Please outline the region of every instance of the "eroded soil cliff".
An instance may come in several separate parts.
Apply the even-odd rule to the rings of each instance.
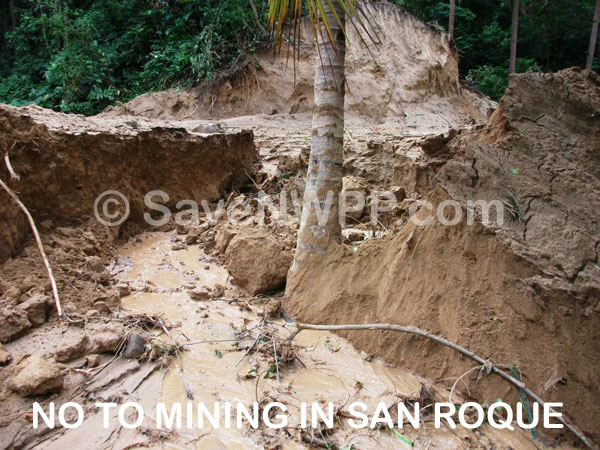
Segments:
[[[440,334],[501,365],[515,364],[524,380],[545,399],[565,402],[565,413],[586,432],[598,439],[600,295],[599,241],[600,100],[598,75],[572,70],[551,74],[525,74],[514,77],[501,105],[488,117],[496,105],[459,85],[457,54],[442,34],[397,11],[376,13],[385,41],[374,61],[354,38],[349,41],[347,116],[345,142],[344,188],[363,191],[369,201],[376,190],[391,190],[398,205],[371,225],[366,208],[353,214],[343,234],[347,240],[311,271],[288,274],[284,311],[296,320],[319,323],[389,322],[416,326]],[[153,384],[142,391],[150,398],[159,394],[162,379],[150,377],[153,368],[117,358],[107,373],[96,378],[96,354],[104,365],[121,354],[113,341],[126,343],[133,328],[112,330],[113,321],[143,321],[121,310],[121,298],[141,294],[160,304],[173,298],[185,309],[184,326],[201,325],[211,329],[211,339],[229,338],[256,316],[229,327],[213,318],[229,311],[214,305],[190,307],[191,299],[223,297],[242,308],[255,297],[283,288],[298,226],[298,217],[271,214],[263,227],[251,212],[250,225],[238,228],[200,213],[200,223],[182,228],[167,223],[168,240],[148,249],[157,282],[141,277],[123,285],[122,270],[132,270],[130,262],[116,255],[117,244],[141,245],[143,197],[148,190],[161,189],[169,194],[171,208],[181,199],[231,202],[241,198],[256,206],[258,190],[263,190],[277,206],[282,192],[296,190],[301,199],[310,141],[311,80],[314,55],[306,48],[298,63],[296,85],[284,55],[259,54],[259,64],[211,89],[149,94],[90,119],[63,115],[36,108],[0,107],[0,140],[21,180],[9,182],[36,219],[68,313],[82,323],[94,322],[88,339],[80,329],[54,320],[50,287],[39,255],[22,214],[1,192],[0,307],[4,325],[1,336],[9,351],[0,349],[0,395],[6,415],[0,423],[3,448],[21,448],[45,440],[44,431],[33,436],[27,417],[32,398],[8,388],[29,361],[44,366],[35,355],[57,365],[64,379],[62,394],[45,392],[45,401],[63,401],[83,384],[88,387],[79,395],[114,394],[123,386],[133,392],[147,377]],[[452,351],[415,337],[371,331],[344,334],[369,360],[374,356],[428,378],[427,383],[450,388],[472,365]],[[506,207],[503,225],[484,225],[479,216],[474,224],[417,226],[407,221],[410,206],[423,199],[436,205],[450,198],[463,205],[470,200],[498,200]],[[456,385],[456,395],[481,401],[517,400],[514,390],[489,374],[478,380],[475,370]],[[107,189],[119,190],[131,200],[131,218],[118,228],[101,225],[93,216],[94,198]],[[226,293],[196,285],[214,271],[226,278]],[[201,257],[201,268],[175,264],[174,251]],[[467,432],[464,445],[494,446],[506,440],[484,441]],[[261,436],[254,443],[277,443],[280,436]],[[71,442],[68,432],[62,438],[51,434],[57,445]],[[134,444],[142,437],[128,435],[121,443]],[[208,118],[220,118],[221,126],[205,122]],[[3,165],[0,178],[10,180]],[[158,443],[150,434],[142,442]],[[444,447],[444,437],[432,444]]]
[[[292,315],[307,322],[332,323],[396,323],[414,325],[445,336],[498,363],[516,365],[522,370],[523,378],[548,399],[564,402],[567,413],[585,430],[597,436],[600,373],[599,326],[600,267],[597,253],[600,236],[597,212],[600,201],[600,184],[598,180],[600,137],[600,80],[597,75],[568,69],[555,74],[529,74],[517,75],[485,129],[461,134],[438,147],[433,157],[423,150],[417,158],[422,166],[433,162],[434,181],[417,183],[420,195],[437,207],[443,200],[455,199],[465,206],[468,200],[501,200],[505,207],[504,225],[466,224],[466,215],[457,226],[446,226],[436,221],[426,226],[406,225],[395,234],[354,247],[334,248],[324,266],[288,278],[286,304]],[[367,331],[343,334],[360,348],[415,369],[422,375],[438,379],[459,377],[473,365],[455,353],[420,338]],[[491,379],[468,383],[471,395],[489,401],[499,398],[517,400],[514,390]]]

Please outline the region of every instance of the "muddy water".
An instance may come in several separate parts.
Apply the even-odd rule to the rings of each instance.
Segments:
[[[267,368],[254,354],[242,359],[244,352],[234,347],[236,331],[257,326],[262,319],[258,313],[223,301],[192,301],[184,287],[193,284],[210,287],[220,284],[228,287],[227,296],[237,295],[224,268],[208,262],[205,254],[196,246],[177,251],[171,250],[171,234],[146,234],[141,242],[123,246],[119,256],[129,259],[129,269],[120,275],[134,286],[151,286],[152,292],[139,292],[122,299],[123,306],[131,312],[153,314],[161,313],[174,326],[172,334],[179,342],[212,341],[190,345],[182,357],[185,377],[194,397],[194,406],[199,402],[212,406],[214,402],[241,402],[248,406],[270,394],[270,400],[287,404],[290,427],[299,423],[299,407],[301,402],[332,402],[338,407],[354,401],[363,401],[372,412],[377,402],[393,403],[398,394],[418,396],[422,380],[407,372],[388,368],[378,361],[368,362],[343,339],[330,333],[311,331],[301,332],[294,341],[302,347],[298,352],[303,365],[297,362],[282,369],[279,378],[250,377],[255,373],[262,375]],[[305,448],[282,434],[266,428],[216,429],[205,423],[203,427],[184,428],[163,444],[171,448],[224,449],[264,448],[279,442],[287,448]],[[536,448],[528,434],[520,432],[497,431],[486,425],[477,432],[463,430],[435,429],[426,423],[418,431],[406,426],[401,435],[414,442],[416,448],[469,448],[495,445],[501,448]],[[328,439],[334,439],[341,448],[409,448],[399,436],[377,430],[353,430],[342,420]],[[156,401],[164,402],[168,407],[177,402],[188,402],[178,367],[175,362],[164,378],[161,395]],[[277,328],[283,337],[289,335],[285,323],[280,321]],[[448,395],[446,391],[436,388],[441,399]]]

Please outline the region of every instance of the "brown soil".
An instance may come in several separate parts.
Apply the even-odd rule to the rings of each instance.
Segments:
[[[458,77],[458,55],[445,34],[428,26],[397,8],[384,4],[372,12],[381,44],[369,52],[353,28],[349,26],[345,73],[348,85],[346,96],[346,115],[370,123],[401,125],[405,131],[417,126],[422,129],[428,120],[439,122],[448,120],[441,117],[446,112],[452,122],[463,116],[465,110],[477,118],[484,117],[493,102],[480,97],[461,87]],[[292,58],[293,50],[284,46],[278,55],[273,55],[273,50],[265,50],[249,61],[243,73],[215,86],[200,86],[194,90],[184,92],[168,91],[143,95],[122,106],[108,109],[103,116],[130,115],[170,119],[210,118],[219,119],[251,115],[301,114],[312,112],[313,96],[314,52],[312,46],[312,35],[305,23],[302,34],[302,51],[294,69]]]
[[[468,226],[464,220],[457,226],[444,226],[436,222],[421,228],[410,223],[393,236],[364,243],[354,251],[348,247],[335,248],[319,268],[288,279],[286,308],[301,321],[321,323],[394,323],[416,326],[441,335],[501,364],[514,363],[522,372],[525,381],[544,398],[565,403],[565,413],[594,438],[600,437],[599,383],[600,351],[600,271],[598,255],[600,236],[596,211],[600,202],[598,149],[600,145],[600,78],[594,74],[569,70],[550,75],[530,74],[516,76],[485,131],[461,135],[438,148],[434,158],[423,151],[419,160],[426,167],[431,160],[436,183],[404,182],[418,186],[425,197],[435,205],[444,200],[502,200],[508,203],[513,195],[514,218],[508,213],[503,227]],[[425,339],[382,332],[344,332],[357,347],[435,379],[455,379],[474,365],[457,354]],[[471,397],[490,402],[498,398],[517,400],[513,389],[491,376],[475,383],[476,373],[469,384]],[[438,170],[440,156],[446,161]]]
[[[0,132],[2,146],[8,149],[12,166],[20,176],[20,181],[11,183],[11,188],[17,191],[24,204],[34,212],[34,218],[40,222],[57,219],[64,220],[92,214],[95,197],[107,190],[118,190],[130,200],[132,220],[139,221],[142,217],[144,195],[151,190],[160,189],[168,193],[170,200],[168,206],[175,210],[176,201],[187,199],[214,201],[224,192],[247,181],[257,157],[251,131],[231,130],[221,133],[202,135],[191,131],[197,123],[167,123],[142,119],[131,120],[87,118],[54,113],[35,106],[20,108],[0,106]],[[0,262],[14,254],[28,228],[23,215],[2,190],[0,201],[7,206],[0,211],[0,220],[9,226],[1,228]],[[0,172],[4,180],[9,180],[4,165]],[[203,182],[189,183],[189,177],[194,177]]]
[[[288,279],[284,309],[296,319],[318,323],[388,322],[415,325],[448,338],[500,364],[517,364],[526,382],[545,399],[565,402],[565,411],[581,429],[600,439],[599,382],[600,236],[596,210],[600,202],[599,81],[596,75],[570,70],[554,74],[527,74],[514,77],[503,101],[487,122],[487,113],[496,104],[459,86],[457,54],[443,35],[398,11],[375,12],[385,40],[374,61],[352,35],[348,55],[348,83],[344,187],[365,190],[392,189],[400,205],[382,219],[384,227],[373,229],[363,214],[356,214],[348,232],[371,238],[335,248],[315,270]],[[285,57],[264,53],[240,75],[211,88],[150,94],[91,118],[58,114],[35,107],[0,107],[0,139],[21,179],[10,183],[37,221],[67,311],[74,317],[103,323],[118,317],[123,288],[117,275],[125,262],[115,256],[115,246],[141,231],[142,196],[152,188],[168,191],[172,210],[177,201],[231,199],[230,191],[253,199],[257,186],[265,190],[276,204],[280,190],[296,188],[301,196],[309,146],[313,54],[308,46],[297,64],[296,85]],[[74,342],[61,343],[67,327],[54,319],[50,301],[42,313],[51,320],[37,327],[29,320],[28,302],[37,294],[50,295],[50,285],[22,213],[0,191],[0,309],[6,330],[21,326],[6,347],[13,361],[0,370],[1,448],[22,448],[43,442],[45,430],[33,438],[25,414],[32,403],[7,389],[21,359],[32,353],[60,360],[67,344],[80,352]],[[222,221],[215,226],[181,228],[172,237],[173,250],[199,244],[209,256],[205,264],[226,263],[237,287],[227,285],[227,297],[238,291],[265,292],[280,286],[291,252],[298,219],[281,220],[273,215],[269,226],[235,230]],[[369,331],[345,334],[359,349],[432,379],[451,378],[450,385],[473,365],[450,350],[418,338]],[[436,204],[450,197],[459,201],[501,199],[514,211],[501,228],[461,224],[453,227],[405,225],[407,209],[416,200],[427,199]],[[120,395],[122,385],[138,387],[147,376],[157,393],[162,379],[151,374],[154,368],[120,360],[83,394]],[[118,189],[131,200],[132,218],[116,230],[97,223],[91,208],[97,195],[108,189]],[[487,401],[517,398],[509,386],[487,375],[480,382],[464,377],[469,389],[457,385],[461,395]],[[81,384],[84,375],[72,369],[90,368],[81,355],[74,365],[60,367],[66,376],[61,402]],[[168,290],[149,280],[130,288],[154,295],[180,295],[184,279]],[[216,320],[202,306],[189,313],[186,320],[212,326]],[[201,119],[221,118],[224,132],[201,133],[214,127]],[[251,278],[252,265],[261,265],[261,277]],[[155,256],[166,267],[174,262],[160,254]],[[72,445],[68,432],[56,442]],[[109,333],[92,327],[92,338]],[[136,434],[121,444],[140,442]],[[10,179],[2,163],[0,178]]]

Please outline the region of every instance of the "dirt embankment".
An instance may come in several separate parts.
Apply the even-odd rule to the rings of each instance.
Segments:
[[[579,426],[598,440],[600,365],[600,274],[599,257],[600,229],[596,213],[600,200],[600,80],[597,75],[571,69],[554,74],[524,74],[513,77],[510,88],[485,130],[460,134],[447,142],[441,141],[414,157],[415,162],[436,174],[434,183],[408,176],[403,185],[416,187],[435,207],[443,200],[454,198],[464,205],[467,200],[500,200],[506,205],[504,226],[482,226],[480,219],[470,226],[463,219],[457,226],[445,226],[436,221],[422,228],[410,223],[390,237],[365,242],[354,250],[345,246],[334,249],[322,266],[288,279],[286,308],[299,320],[318,323],[393,323],[413,325],[442,335],[499,364],[514,364],[521,370],[524,380],[545,399],[564,402],[564,411]],[[344,334],[359,348],[435,379],[459,377],[473,366],[451,351],[416,337],[368,331]],[[465,378],[472,397],[490,402],[498,398],[516,400],[516,394],[510,387],[489,376],[478,382],[475,372]]]
[[[169,206],[175,211],[175,203],[184,199],[214,201],[227,191],[246,182],[258,157],[254,144],[252,131],[232,129],[222,133],[203,134],[192,131],[197,123],[169,123],[138,118],[132,120],[87,118],[56,113],[34,106],[23,108],[0,106],[0,147],[7,149],[13,169],[20,175],[20,180],[9,183],[39,223],[46,221],[64,222],[77,217],[93,215],[94,199],[106,190],[117,190],[129,198],[132,221],[141,220],[144,209],[144,194],[160,188],[170,196]],[[24,215],[1,190],[0,201],[5,206],[0,211],[0,261],[14,255],[28,229]],[[6,181],[9,177],[3,161],[0,175]]]
[[[179,211],[175,204],[180,200],[213,201],[249,182],[258,158],[252,131],[235,129],[206,134],[206,125],[199,122],[169,122],[139,118],[87,118],[56,113],[37,107],[16,108],[0,105],[0,148],[8,150],[11,165],[20,178],[11,181],[3,159],[0,176],[18,195],[35,219],[59,289],[63,309],[75,322],[57,321],[48,276],[24,216],[4,191],[0,191],[0,323],[0,367],[0,397],[3,413],[0,423],[0,448],[19,448],[36,443],[48,430],[44,428],[33,430],[24,415],[31,409],[32,396],[46,398],[61,390],[68,396],[100,363],[107,353],[109,360],[124,338],[124,326],[112,326],[123,322],[120,299],[136,287],[118,284],[119,261],[114,252],[121,238],[126,238],[147,227],[141,220],[146,208],[143,201],[146,192],[160,188],[171,197],[167,204],[173,212]],[[105,190],[120,190],[130,201],[130,219],[118,227],[104,226],[94,216],[94,199]],[[125,376],[121,369],[134,373],[139,367],[144,378],[152,369],[134,362],[118,365],[116,374],[103,372],[99,386],[111,385]],[[52,398],[61,402],[65,398],[57,394]]]
[[[441,115],[446,113],[458,119],[467,109],[473,116],[481,117],[493,103],[488,99],[481,98],[460,86],[458,74],[458,54],[445,34],[421,22],[401,9],[384,4],[371,7],[371,35],[382,40],[378,45],[371,44],[368,49],[354,27],[349,26],[346,59],[346,116],[360,119],[369,123],[402,123],[421,122],[431,114]],[[139,115],[147,117],[172,119],[207,118],[224,118],[262,114],[296,114],[312,112],[315,51],[312,45],[313,38],[307,24],[303,27],[300,57],[294,66],[292,61],[293,49],[285,46],[275,55],[271,49],[259,52],[249,63],[243,72],[216,86],[201,86],[190,91],[168,91],[143,95],[122,106],[107,109],[106,115]]]
[[[336,248],[316,270],[288,279],[286,307],[299,320],[320,323],[390,322],[415,325],[448,338],[500,364],[516,363],[526,382],[545,399],[565,402],[565,412],[585,431],[599,438],[598,392],[600,288],[598,207],[599,203],[599,77],[572,70],[550,75],[528,74],[515,77],[503,101],[486,126],[481,125],[492,102],[459,87],[457,57],[444,35],[397,11],[374,12],[384,40],[374,62],[356,38],[349,41],[345,187],[367,191],[392,188],[401,203],[386,223],[394,234]],[[295,87],[291,63],[285,72],[285,50],[282,56],[259,55],[260,65],[213,89],[149,94],[94,118],[61,115],[36,108],[0,108],[0,138],[22,180],[10,183],[37,220],[66,305],[82,314],[89,308],[106,315],[118,308],[120,295],[111,271],[113,233],[93,218],[92,206],[98,193],[115,188],[130,198],[133,220],[141,216],[143,194],[152,189],[164,189],[173,199],[215,200],[229,189],[247,182],[257,156],[250,132],[194,133],[199,118],[228,117],[227,127],[254,127],[264,169],[253,180],[274,196],[294,183],[301,188],[309,142],[313,57],[309,51],[300,58]],[[0,192],[2,231],[0,261],[18,253],[3,264],[0,282],[0,310],[9,325],[19,327],[9,339],[16,339],[49,314],[47,277],[32,240],[19,247],[28,228],[22,215]],[[282,284],[284,275],[269,273],[252,279],[254,266],[269,258],[260,270],[288,264],[296,221],[279,226],[275,215],[269,228],[251,228],[254,240],[245,239],[249,231],[205,227],[201,235],[191,234],[206,251],[221,253],[236,284],[250,292],[264,292]],[[431,378],[457,378],[473,366],[452,351],[414,337],[368,331],[346,334],[358,348]],[[437,205],[444,200],[501,200],[506,207],[505,224],[499,227],[464,224],[397,227],[396,219],[405,218],[407,206],[422,197]],[[463,378],[471,390],[456,388],[479,400],[516,400],[515,392],[489,375],[476,382],[477,372]],[[13,364],[2,371],[2,398],[12,414],[26,405],[4,388]],[[35,354],[41,346],[28,336],[13,344]],[[187,237],[175,237],[174,245],[195,244]],[[364,214],[356,218],[367,229]],[[9,179],[2,166],[0,177]]]
[[[91,309],[107,313],[118,309],[120,296],[109,268],[114,247],[120,237],[127,237],[147,227],[143,220],[145,193],[159,188],[171,196],[167,204],[175,214],[179,200],[214,201],[229,190],[246,184],[258,158],[251,131],[237,130],[208,134],[194,132],[199,122],[169,123],[159,121],[86,118],[61,114],[37,107],[15,108],[3,105],[0,109],[0,147],[7,149],[11,166],[20,178],[12,181],[3,160],[0,175],[18,195],[37,223],[41,238],[55,275],[65,310],[82,314]],[[0,317],[4,325],[0,333],[0,344],[13,341],[42,325],[55,311],[50,296],[51,290],[48,277],[24,214],[2,189],[0,193],[0,263]],[[107,190],[118,190],[129,200],[130,218],[120,226],[108,227],[94,218],[94,202],[97,196]],[[115,211],[124,212],[122,203]]]

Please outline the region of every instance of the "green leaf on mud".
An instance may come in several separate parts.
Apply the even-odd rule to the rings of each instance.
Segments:
[[[275,373],[277,369],[275,365],[271,365],[267,370],[262,378],[267,379],[270,374]]]
[[[414,443],[394,429],[392,429],[393,433],[404,443],[409,446],[412,447],[414,446]]]

